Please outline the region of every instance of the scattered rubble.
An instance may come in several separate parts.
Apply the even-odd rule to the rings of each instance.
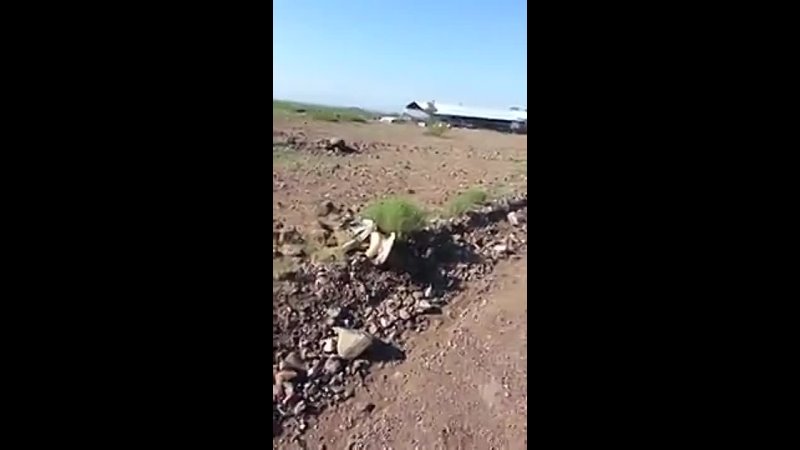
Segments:
[[[302,132],[297,132],[278,130],[273,130],[273,146],[287,146],[299,151],[314,153],[344,154],[357,153],[361,151],[359,144],[355,143],[348,145],[344,139],[336,137],[325,139],[310,139]]]
[[[527,195],[493,202],[485,207],[461,217],[436,220],[430,228],[417,233],[402,243],[382,237],[380,243],[391,240],[381,265],[376,266],[374,260],[361,251],[348,253],[343,261],[323,263],[301,259],[292,279],[273,283],[273,361],[280,362],[274,370],[273,395],[273,422],[295,437],[304,431],[315,414],[351,396],[356,387],[363,384],[373,364],[393,364],[403,358],[402,347],[411,335],[428,328],[429,315],[441,310],[458,292],[462,283],[470,281],[489,282],[491,269],[499,260],[527,251]],[[367,223],[355,223],[352,214],[338,218],[336,227],[364,237],[348,250],[358,249],[376,230]],[[275,246],[296,242],[299,238],[290,230],[276,224],[273,234]]]

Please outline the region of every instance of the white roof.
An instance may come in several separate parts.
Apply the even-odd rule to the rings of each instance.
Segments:
[[[513,121],[527,121],[527,111],[507,109],[477,108],[435,102],[415,101],[406,106],[406,108],[413,109],[419,109],[430,113],[434,115],[440,115],[498,120]],[[429,105],[433,105],[432,111]]]

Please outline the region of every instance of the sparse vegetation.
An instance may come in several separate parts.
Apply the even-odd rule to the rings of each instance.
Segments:
[[[273,144],[273,166],[278,167],[285,167],[294,170],[299,168],[302,166],[301,161],[301,155],[296,151],[287,145],[279,144]]]
[[[317,120],[336,122],[358,122],[365,123],[377,115],[358,108],[351,108],[335,107],[320,105],[307,104],[278,100],[273,100],[273,114],[278,116],[283,115],[305,115],[312,119]]]
[[[313,171],[324,172],[330,170],[330,162],[325,155],[316,155],[297,151],[287,144],[273,144],[273,166],[288,169],[294,171],[303,169]]]
[[[457,216],[463,214],[477,206],[483,204],[488,198],[487,192],[478,188],[472,188],[462,193],[449,202],[446,208],[446,213],[451,216]]]
[[[385,233],[396,232],[398,239],[403,239],[413,232],[422,228],[426,225],[426,220],[427,214],[420,208],[408,200],[396,197],[392,197],[378,201],[368,206],[363,213],[364,217],[374,220],[379,230]]]
[[[497,183],[489,186],[488,193],[488,199],[493,199],[505,197],[512,194],[515,190],[510,186],[503,183]]]
[[[445,133],[447,132],[448,128],[446,124],[442,122],[434,120],[427,121],[425,134],[437,137],[445,137]]]

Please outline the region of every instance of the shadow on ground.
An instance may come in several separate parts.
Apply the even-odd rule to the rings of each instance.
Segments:
[[[401,361],[406,359],[405,352],[397,347],[388,343],[376,339],[368,350],[366,355],[369,360],[375,362],[380,362]]]

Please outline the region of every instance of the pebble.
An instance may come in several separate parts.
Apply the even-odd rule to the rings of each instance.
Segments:
[[[401,309],[398,314],[399,317],[403,320],[408,320],[412,317],[411,316],[408,311],[404,310],[406,309]]]
[[[345,388],[343,398],[347,399],[348,398],[353,397],[355,392],[355,388],[353,386],[349,386]]]
[[[332,375],[338,373],[342,367],[342,363],[340,359],[334,356],[330,356],[326,361],[324,365],[324,371],[327,373]]]
[[[327,316],[332,319],[337,319],[342,313],[342,308],[337,306],[327,308],[326,312]]]
[[[297,377],[297,373],[292,370],[282,370],[275,375],[276,383],[280,384],[281,383],[290,381]]]
[[[287,368],[302,372],[304,372],[307,370],[305,365],[303,361],[298,354],[298,353],[293,351],[288,354],[282,363],[281,369]]]
[[[507,218],[510,224],[514,226],[518,226],[519,225],[519,221],[516,214],[513,211],[508,213]]]
[[[418,302],[418,308],[423,312],[431,310],[434,306],[428,301],[423,299]]]
[[[294,396],[295,393],[293,384],[289,382],[286,382],[282,383],[282,389],[285,395],[285,396],[282,403],[284,404],[288,404],[289,402],[293,400]]]
[[[294,416],[295,415],[299,415],[304,411],[305,411],[307,406],[305,401],[300,399],[293,409]]]

